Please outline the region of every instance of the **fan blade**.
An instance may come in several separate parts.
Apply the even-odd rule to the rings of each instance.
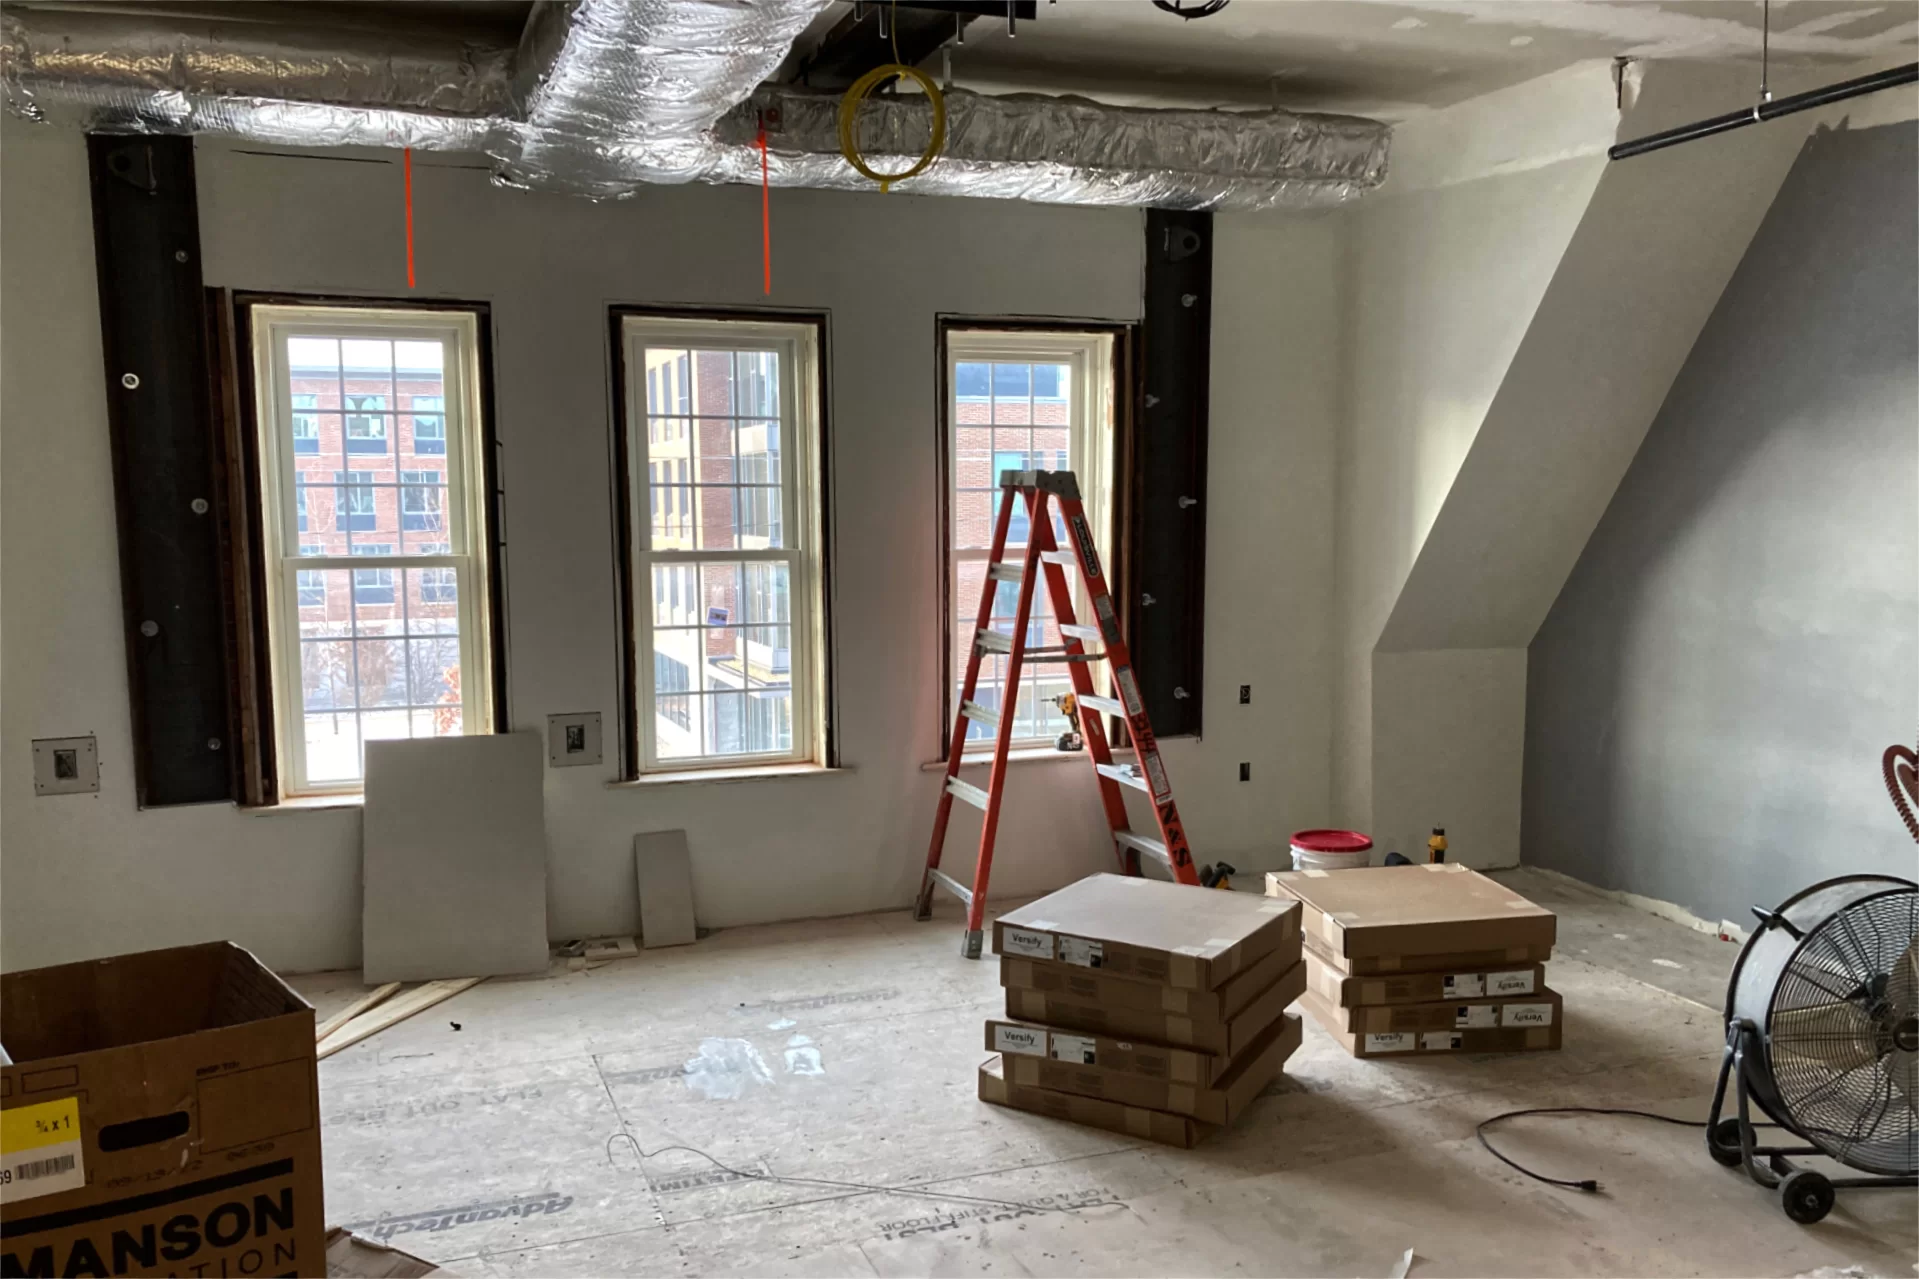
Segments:
[[[1775,1058],[1786,1055],[1816,1062],[1834,1070],[1849,1070],[1876,1065],[1878,1057],[1875,1047],[1875,1024],[1865,1011],[1852,1002],[1843,1000],[1805,1007],[1774,1011],[1768,1032],[1769,1050]]]

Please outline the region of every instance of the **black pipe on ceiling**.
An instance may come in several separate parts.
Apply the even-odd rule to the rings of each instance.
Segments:
[[[1894,87],[1919,81],[1919,62],[1898,67],[1760,104],[1754,107],[1663,131],[1615,145],[1608,150],[1609,159],[1616,161],[1809,109],[1823,106]]]

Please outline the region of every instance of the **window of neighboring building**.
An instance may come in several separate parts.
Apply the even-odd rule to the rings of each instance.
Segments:
[[[1114,337],[1110,333],[987,330],[948,326],[942,329],[946,364],[945,445],[947,452],[948,660],[951,682],[944,734],[950,731],[971,650],[1001,494],[998,477],[1005,470],[1073,470],[1103,558],[1109,560],[1114,448]],[[1017,745],[1049,744],[1069,726],[1054,700],[1071,690],[1070,674],[1060,663],[1026,663],[1014,697],[1006,689],[1007,657],[984,654],[975,697],[982,707],[1014,713],[1012,740]],[[1036,582],[1025,639],[1028,647],[1057,646],[1062,640],[1044,584]],[[1017,616],[1018,582],[1002,581],[996,587],[991,626],[1012,635]],[[1022,559],[1032,531],[1022,503],[1009,520],[1006,560]],[[990,750],[994,733],[986,725],[968,720],[967,750]],[[1075,590],[1075,616],[1082,625],[1091,621],[1078,573],[1068,573]],[[1106,687],[1103,663],[1091,667],[1097,686]],[[1070,545],[1058,520],[1054,532],[1061,548]]]
[[[345,396],[346,418],[346,450],[350,453],[386,453],[389,435],[387,408],[388,400],[385,395],[360,394]],[[355,370],[356,374],[364,375],[370,370]]]
[[[822,536],[819,519],[819,326],[813,323],[627,316],[623,321],[632,558],[635,771],[825,760]]]
[[[291,439],[295,453],[318,453],[320,446],[319,415],[315,412],[302,412],[298,410],[316,410],[319,406],[319,395],[311,393],[296,393],[291,396],[291,405],[294,411],[291,418]]]
[[[282,798],[358,790],[362,777],[366,740],[492,732],[494,675],[489,600],[491,571],[480,391],[480,317],[475,311],[274,305],[249,306],[261,488],[266,622],[271,669],[275,793]],[[405,405],[412,429],[396,433],[394,405]],[[431,467],[409,465],[422,453],[431,457]]]
[[[410,399],[412,426],[413,452],[417,455],[436,455],[445,453],[445,401],[443,396],[412,395]]]

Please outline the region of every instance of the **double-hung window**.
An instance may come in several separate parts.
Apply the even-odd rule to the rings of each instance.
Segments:
[[[489,618],[489,548],[479,361],[480,318],[475,312],[255,304],[249,308],[262,513],[262,553],[278,795],[284,798],[359,790],[366,740],[492,732],[493,646]],[[411,417],[410,429],[394,430],[395,416]]]
[[[983,329],[951,324],[942,327],[947,394],[944,428],[948,480],[946,537],[951,688],[946,724],[951,725],[971,649],[1001,495],[999,476],[1005,470],[1070,470],[1075,473],[1103,561],[1110,563],[1114,452],[1114,338],[1112,333]],[[1025,663],[1017,689],[1007,689],[1008,657],[985,653],[974,700],[989,709],[1014,711],[1012,742],[1028,746],[1049,744],[1070,726],[1055,701],[1072,687],[1063,663]],[[1044,584],[1036,581],[1025,639],[1028,647],[1059,645],[1062,640]],[[999,581],[989,625],[1010,636],[1016,623],[1019,582]],[[1030,523],[1021,502],[1009,522],[1005,559],[1021,560],[1030,537]],[[986,726],[968,719],[967,751],[990,750],[993,735]],[[1081,625],[1091,621],[1078,573],[1068,573],[1075,590],[1074,612]],[[1104,664],[1091,666],[1096,686],[1104,688]],[[1071,545],[1057,518],[1054,533],[1060,547]]]
[[[820,522],[820,326],[812,322],[736,321],[629,315],[622,320],[631,559],[633,745],[635,772],[825,761],[822,533]]]

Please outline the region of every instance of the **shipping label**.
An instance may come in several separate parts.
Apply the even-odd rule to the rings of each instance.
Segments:
[[[1423,1034],[1421,1038],[1421,1047],[1426,1051],[1455,1051],[1460,1049],[1463,1043],[1463,1036],[1455,1031],[1442,1031]]]
[[[1063,962],[1089,968],[1102,967],[1103,947],[1100,941],[1060,935],[1058,939],[1058,957]]]
[[[1048,932],[1015,928],[1009,926],[1002,929],[1003,954],[1050,960],[1054,958],[1054,935]]]
[[[1096,1065],[1096,1042],[1095,1038],[1064,1034],[1056,1031],[1051,1034],[1050,1056],[1054,1059],[1081,1065]]]
[[[1531,1003],[1529,1004],[1508,1004],[1503,1006],[1502,1026],[1509,1027],[1551,1026],[1553,1021],[1553,1005],[1549,1003]]]
[[[0,1111],[0,1203],[10,1203],[82,1187],[86,1184],[77,1096]]]
[[[1450,999],[1480,998],[1486,993],[1484,976],[1480,974],[1451,974],[1443,978],[1445,996]]]
[[[999,1052],[1041,1056],[1046,1056],[1045,1040],[1047,1032],[1039,1029],[1001,1024],[995,1026],[994,1048]]]
[[[1456,1009],[1455,1028],[1495,1028],[1498,1024],[1499,1005],[1461,1005]]]
[[[1411,1032],[1369,1033],[1364,1038],[1365,1051],[1369,1053],[1383,1053],[1415,1051],[1417,1046],[1417,1036]]]
[[[1535,993],[1534,972],[1531,968],[1522,970],[1488,973],[1484,975],[1487,995],[1492,996],[1524,995]]]

